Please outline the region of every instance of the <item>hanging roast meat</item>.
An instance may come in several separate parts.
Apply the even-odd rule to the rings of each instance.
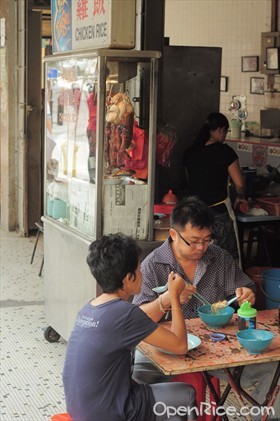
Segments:
[[[112,98],[106,116],[105,145],[105,160],[110,166],[123,167],[127,158],[127,153],[126,151],[129,147],[131,143],[133,131],[134,111],[133,107],[127,95],[125,94],[119,93]]]

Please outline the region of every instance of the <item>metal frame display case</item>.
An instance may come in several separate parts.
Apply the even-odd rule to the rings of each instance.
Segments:
[[[101,49],[66,55],[56,55],[45,60],[45,167],[44,243],[45,265],[44,273],[46,318],[50,326],[46,329],[45,336],[48,341],[57,341],[60,335],[67,341],[78,310],[85,302],[99,294],[98,286],[85,263],[89,243],[105,234],[122,232],[137,239],[147,255],[155,246],[153,239],[153,214],[154,196],[157,87],[159,51],[130,51]],[[149,86],[149,92],[143,92],[145,86]]]

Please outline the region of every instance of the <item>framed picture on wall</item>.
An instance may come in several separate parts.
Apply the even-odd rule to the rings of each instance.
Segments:
[[[224,76],[221,76],[220,85],[220,91],[224,92],[228,91],[228,77]]]
[[[243,56],[245,57],[241,57],[241,68],[242,72],[257,72],[259,67],[259,57],[257,56]]]
[[[260,77],[251,77],[250,80],[250,93],[253,94],[258,94],[263,95],[264,93],[264,78]]]
[[[266,59],[267,69],[270,70],[278,70],[279,68],[279,48],[275,47],[277,48],[266,48]]]

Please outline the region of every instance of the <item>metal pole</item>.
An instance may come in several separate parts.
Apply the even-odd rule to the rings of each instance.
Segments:
[[[150,80],[150,91],[149,114],[149,145],[148,168],[148,199],[147,208],[149,225],[148,230],[148,241],[153,241],[153,213],[154,203],[155,181],[155,168],[156,162],[155,158],[156,150],[156,132],[157,114],[156,110],[157,106],[157,92],[158,70],[158,60],[154,58],[151,59]]]
[[[99,56],[98,59],[99,74],[98,87],[97,104],[98,110],[97,129],[96,156],[96,191],[95,198],[96,202],[95,225],[95,238],[100,238],[102,235],[102,193],[103,171],[104,142],[104,132],[105,112],[106,90],[106,67],[107,61],[105,56]]]

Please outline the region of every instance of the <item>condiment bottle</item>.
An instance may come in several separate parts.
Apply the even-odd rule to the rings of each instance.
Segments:
[[[237,310],[238,318],[238,330],[255,329],[256,327],[256,320],[257,310],[251,307],[251,306],[250,302],[246,301],[246,302],[242,303],[240,308]]]
[[[178,200],[175,194],[173,194],[172,190],[169,190],[167,194],[165,194],[162,200],[162,203],[169,204],[176,204]]]

